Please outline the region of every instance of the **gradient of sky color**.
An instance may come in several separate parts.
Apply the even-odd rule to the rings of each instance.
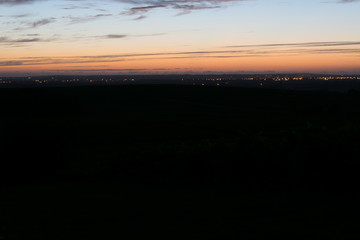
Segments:
[[[311,72],[360,73],[360,32],[358,28],[360,21],[360,1],[356,0],[181,0],[174,1],[157,0],[0,0],[0,76],[50,74],[57,74],[182,73],[221,72],[262,72],[266,71],[287,72]]]

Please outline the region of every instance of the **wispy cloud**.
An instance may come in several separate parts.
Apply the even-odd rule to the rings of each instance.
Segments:
[[[340,0],[337,2],[342,3],[348,3],[359,2],[359,0]]]
[[[92,7],[88,6],[82,6],[74,5],[71,5],[67,6],[61,7],[61,9],[66,10],[72,10],[85,9],[89,9]]]
[[[0,61],[0,66],[18,66],[23,64],[23,62],[21,61]]]
[[[54,22],[55,20],[55,18],[45,18],[47,19],[42,19],[38,21],[33,22],[29,24],[32,28],[34,28],[49,24]]]
[[[46,18],[35,21],[23,20],[17,23],[19,26],[14,29],[14,30],[18,31],[30,29],[37,28],[46,25],[50,24],[56,21],[56,18],[50,17],[52,18]]]
[[[24,45],[24,44],[42,42],[48,42],[56,40],[54,39],[45,39],[37,37],[40,35],[36,34],[27,34],[28,37],[22,38],[16,38],[0,37],[0,45],[6,45],[12,47],[16,47]]]
[[[277,44],[279,43],[271,44],[267,44],[249,45],[241,45],[225,46],[225,48],[240,48],[259,47],[326,47],[341,46],[360,45],[360,41],[338,41],[334,42],[314,42],[294,43],[283,43]]]
[[[145,15],[141,15],[133,19],[134,20],[136,21],[141,20],[146,18],[146,16]]]
[[[125,15],[129,15],[142,14],[146,13],[151,10],[158,8],[163,8],[167,6],[165,5],[150,5],[148,6],[143,6],[130,8],[130,9],[121,13],[121,14]]]
[[[125,38],[129,35],[114,34],[107,34],[109,35],[102,36],[102,38],[113,39],[118,39]]]
[[[129,3],[136,6],[120,13],[124,15],[129,15],[142,14],[140,19],[144,18],[144,14],[152,10],[160,8],[165,8],[178,10],[180,11],[179,15],[185,14],[195,10],[199,10],[219,8],[223,7],[226,4],[232,2],[237,2],[252,1],[250,0],[177,0],[173,1],[163,0],[150,0],[146,1],[136,0],[114,0],[120,2],[124,2]],[[139,18],[134,19],[139,21]]]
[[[68,16],[64,17],[70,19],[70,24],[75,24],[82,23],[90,21],[93,21],[102,18],[106,17],[110,17],[114,15],[111,14],[95,14],[97,15],[92,15],[81,17]]]
[[[158,8],[158,6],[164,7],[168,7],[178,9],[187,9],[191,10],[200,9],[204,9],[208,8],[219,7],[224,4],[232,2],[255,1],[253,0],[176,0],[172,1],[166,0],[107,0],[110,1],[122,3],[125,3],[140,6],[138,7],[134,7],[136,11],[142,9],[146,11],[146,9],[150,10],[151,9]],[[0,4],[7,5],[14,5],[27,4],[35,2],[46,1],[51,1],[49,0],[0,0]],[[67,10],[84,8],[85,9],[89,7],[85,7],[72,5],[72,6],[62,8]],[[360,2],[360,0],[336,0],[337,2],[342,3],[349,3]],[[76,2],[88,2],[90,1],[84,0],[76,0]],[[92,0],[92,2],[101,2],[105,0]],[[131,11],[133,8],[128,9]]]
[[[0,59],[0,65],[3,66],[24,65],[43,65],[66,64],[74,64],[103,63],[129,61],[140,60],[169,59],[204,58],[244,58],[255,57],[284,56],[304,54],[346,54],[360,56],[360,48],[354,48],[354,46],[360,46],[360,42],[330,42],[322,43],[311,42],[307,43],[297,43],[275,44],[249,45],[243,45],[243,49],[238,49],[239,46],[234,47],[233,49],[225,50],[186,51],[178,52],[162,52],[144,53],[122,54],[106,55],[84,56],[58,57],[31,57],[11,59]],[[0,42],[9,40],[0,38]],[[352,48],[343,48],[346,46],[352,46]],[[117,37],[121,38],[123,36],[119,34]],[[264,49],[264,46],[271,48]],[[28,40],[19,40],[17,41],[26,41]],[[28,41],[33,41],[29,38]],[[342,48],[337,47],[342,46]]]
[[[3,43],[24,43],[33,42],[37,42],[44,41],[39,38],[24,38],[14,39],[10,39],[6,37],[0,37],[0,44]]]
[[[125,38],[142,37],[146,37],[161,36],[166,34],[164,33],[156,33],[152,34],[145,34],[135,35],[119,34],[109,34],[100,36],[96,36],[97,38],[110,39],[121,39]]]
[[[15,5],[24,4],[31,3],[39,0],[0,0],[0,4]]]
[[[172,1],[166,0],[107,0],[109,1],[128,4],[133,6],[128,9],[122,12],[121,14],[126,15],[136,15],[140,14],[143,15],[148,12],[155,9],[161,8],[165,8],[178,10],[183,13],[187,13],[196,10],[219,8],[231,2],[235,2],[254,1],[252,0],[176,0]],[[9,5],[14,5],[27,4],[35,2],[46,1],[50,0],[0,0],[0,4]],[[71,5],[67,7],[62,7],[62,9],[69,10],[84,8],[85,9],[90,7],[88,6]],[[76,3],[85,2],[90,2],[83,0],[77,0]],[[105,1],[96,0],[92,0],[93,3]]]
[[[9,17],[18,18],[22,18],[29,17],[32,15],[30,14],[18,14],[14,15],[10,15]]]

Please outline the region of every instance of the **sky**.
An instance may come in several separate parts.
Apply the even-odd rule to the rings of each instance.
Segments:
[[[359,29],[360,17],[360,0],[177,0],[173,1],[163,0],[0,0],[0,76],[19,76],[53,74],[158,74],[185,73],[250,73],[275,72],[338,73],[360,73],[360,33]]]

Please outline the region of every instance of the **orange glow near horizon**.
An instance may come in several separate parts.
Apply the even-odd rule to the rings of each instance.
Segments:
[[[134,73],[168,73],[205,72],[209,71],[216,72],[258,71],[297,72],[333,72],[346,70],[355,72],[359,69],[360,63],[360,58],[335,54],[317,54],[281,56],[243,56],[231,55],[225,56],[213,54],[193,55],[179,55],[166,54],[164,55],[146,56],[136,57],[138,56],[122,57],[113,56],[97,59],[97,56],[81,57],[49,58],[50,57],[33,57],[29,59],[18,59],[24,62],[17,64],[16,60],[9,60],[9,66],[0,66],[0,74],[12,73],[45,74],[51,73],[60,74],[63,72],[66,74],[85,74],[98,73],[111,74],[131,72]],[[14,61],[12,66],[11,61]]]

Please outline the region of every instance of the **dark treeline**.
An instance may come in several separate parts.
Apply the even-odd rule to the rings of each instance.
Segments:
[[[47,185],[46,189],[63,184],[115,183],[124,186],[159,186],[166,189],[204,189],[242,194],[314,194],[318,196],[339,196],[358,197],[358,188],[360,164],[360,95],[356,92],[343,93],[231,88],[153,85],[130,86],[53,88],[0,89],[1,114],[0,123],[0,149],[1,153],[0,168],[1,188],[9,190],[29,186]]]
[[[244,190],[263,190],[296,191],[300,189],[315,191],[346,191],[350,194],[358,194],[353,185],[358,178],[359,162],[359,137],[360,95],[353,94],[224,88],[209,88],[166,86],[124,86],[118,87],[43,89],[1,89],[2,114],[1,121],[2,184],[10,184],[20,182],[94,178],[136,182],[164,182],[174,184],[233,184]]]

